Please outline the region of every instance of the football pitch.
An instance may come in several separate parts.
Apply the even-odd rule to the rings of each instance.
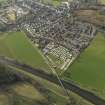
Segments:
[[[25,34],[22,32],[16,32],[12,33],[8,33],[7,35],[7,32],[5,36],[5,34],[0,36],[0,55],[6,56],[17,60],[23,63],[28,64],[36,68],[42,69],[49,70],[49,68],[47,64],[46,64],[44,60],[39,53],[37,48],[33,46],[32,45],[29,41]]]
[[[73,80],[76,84],[77,83],[82,86],[88,89],[90,89],[96,92],[100,92],[102,96],[103,94],[105,97],[104,92],[105,94],[105,39],[104,35],[101,34],[103,33],[98,33],[94,40],[93,40],[91,44],[80,56],[71,66],[71,68],[70,66],[66,72],[65,71],[64,78],[65,78],[69,80]]]

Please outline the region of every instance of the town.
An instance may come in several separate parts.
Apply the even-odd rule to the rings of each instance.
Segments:
[[[105,0],[0,0],[0,105],[105,105],[105,57]]]
[[[0,13],[1,11],[0,18],[0,31],[6,30],[9,31],[13,31],[20,30],[25,32],[27,36],[31,41],[33,43],[43,52],[44,57],[48,60],[49,64],[52,68],[57,68],[61,69],[65,71],[72,63],[77,57],[89,44],[94,37],[96,32],[96,27],[92,24],[87,22],[83,22],[76,19],[77,18],[73,16],[73,11],[82,8],[89,6],[93,6],[97,4],[97,0],[94,0],[85,2],[85,0],[75,0],[66,2],[62,2],[60,6],[56,7],[54,7],[50,5],[46,5],[41,2],[33,0],[16,0],[11,2],[7,3],[9,4],[4,4],[1,8]]]

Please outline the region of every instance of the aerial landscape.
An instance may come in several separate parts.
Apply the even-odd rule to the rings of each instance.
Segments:
[[[105,105],[105,0],[0,0],[0,105]]]

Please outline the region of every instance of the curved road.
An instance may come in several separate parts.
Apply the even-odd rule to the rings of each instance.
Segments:
[[[6,57],[0,57],[0,63],[6,64],[12,66],[23,70],[34,75],[47,80],[60,86],[61,86],[61,85],[58,80],[56,76],[46,73],[41,70],[36,69],[28,65],[20,63],[18,61],[10,59]],[[85,99],[90,102],[96,105],[105,105],[105,100],[104,100],[97,96],[93,93],[79,87],[67,81],[63,80],[61,80],[65,88],[77,94]]]

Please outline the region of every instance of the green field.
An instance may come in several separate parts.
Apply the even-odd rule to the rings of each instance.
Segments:
[[[0,4],[2,2],[8,1],[6,0],[0,0]]]
[[[98,33],[96,37],[91,44],[80,56],[72,65],[72,66],[68,68],[69,69],[65,72],[64,77],[65,78],[71,80],[75,81],[74,82],[79,84],[84,87],[88,89],[94,90],[96,92],[100,92],[102,96],[103,94],[104,96],[105,91],[105,39],[104,35],[103,35],[100,33]]]
[[[105,4],[105,0],[100,0],[102,4]]]
[[[9,56],[7,57],[13,58],[19,61],[30,65],[36,68],[47,69],[47,70],[49,69],[47,64],[46,64],[44,60],[39,53],[37,48],[36,47],[34,48],[31,43],[30,43],[28,39],[23,32],[16,32],[12,33],[8,33],[7,35],[1,35],[0,40],[0,55]]]
[[[68,1],[66,0],[42,0],[43,2],[43,3],[52,5],[56,7],[59,6],[62,1]]]
[[[0,2],[4,1],[5,0],[0,0]]]

